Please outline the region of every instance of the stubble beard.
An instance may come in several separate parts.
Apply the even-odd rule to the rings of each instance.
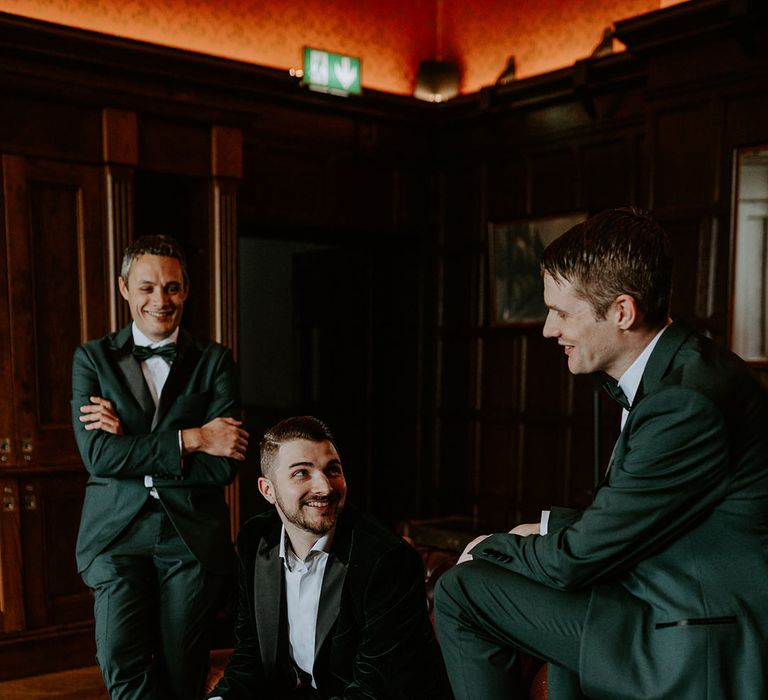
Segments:
[[[343,508],[342,496],[338,493],[334,493],[324,498],[319,498],[303,499],[298,508],[294,509],[289,508],[276,492],[275,497],[278,506],[285,517],[289,522],[298,528],[316,535],[321,536],[327,534],[335,525],[339,515]],[[335,509],[330,513],[322,515],[319,520],[310,521],[303,509],[303,503],[309,500],[316,501],[323,501],[336,505]]]

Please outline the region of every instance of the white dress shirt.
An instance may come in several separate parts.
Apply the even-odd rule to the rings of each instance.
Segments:
[[[299,559],[293,550],[284,527],[283,528],[280,541],[279,555],[282,560],[286,587],[286,597],[290,652],[294,663],[311,677],[311,686],[317,688],[313,672],[315,651],[316,626],[324,574],[326,568],[331,541],[331,532],[316,541],[304,560]]]
[[[157,409],[163,388],[170,373],[171,366],[163,357],[153,355],[140,363],[141,369],[156,409]],[[176,342],[179,332],[178,326],[169,337],[157,342],[153,342],[142,333],[134,322],[132,326],[133,341],[135,346],[146,346],[155,348]],[[151,475],[145,475],[144,480],[145,486],[150,489],[150,495],[155,498],[159,498]]]
[[[632,406],[644,372],[651,354],[657,343],[667,326],[664,326],[655,336],[618,380],[618,385],[623,391],[631,407]],[[540,529],[540,534],[545,536],[548,532],[548,524],[550,513],[549,509],[541,512]],[[628,409],[622,408],[621,423],[621,431],[623,429],[629,414]]]

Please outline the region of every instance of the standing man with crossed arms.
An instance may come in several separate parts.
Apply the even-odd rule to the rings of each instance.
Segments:
[[[81,345],[74,354],[72,410],[76,442],[89,475],[77,544],[78,570],[95,595],[97,660],[112,700],[190,700],[201,694],[208,664],[210,624],[225,581],[235,565],[223,488],[235,478],[237,461],[244,460],[248,437],[241,424],[236,372],[231,352],[217,343],[198,341],[178,326],[190,287],[184,255],[176,241],[166,236],[143,236],[124,252],[118,288],[129,304],[133,323],[117,332]]]
[[[438,633],[456,698],[490,700],[523,697],[516,655],[522,650],[550,661],[549,697],[621,700],[759,700],[768,696],[768,400],[764,388],[739,358],[668,318],[673,268],[665,233],[649,217],[631,210],[609,210],[574,227],[548,246],[543,255],[544,299],[549,310],[543,333],[562,346],[572,374],[605,372],[610,392],[624,405],[622,428],[608,470],[589,507],[582,512],[553,509],[547,522],[520,525],[509,533],[481,537],[469,545],[461,563],[439,580],[436,601]]]

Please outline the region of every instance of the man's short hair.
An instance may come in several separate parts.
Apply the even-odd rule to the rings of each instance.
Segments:
[[[662,327],[669,316],[672,287],[672,272],[673,266],[668,237],[660,226],[646,213],[630,208],[623,208],[604,211],[573,227],[550,244],[544,251],[541,266],[542,273],[549,273],[555,281],[565,280],[572,284],[576,292],[591,305],[596,319],[604,318],[613,301],[622,293],[632,296],[643,314],[645,326]]]
[[[161,235],[145,235],[138,238],[125,248],[123,255],[120,275],[127,287],[130,270],[133,262],[139,257],[146,254],[173,258],[179,261],[181,265],[185,289],[189,284],[189,279],[185,254],[179,243],[171,236],[159,234]]]
[[[328,426],[320,420],[312,416],[295,416],[284,419],[265,431],[260,444],[260,459],[262,475],[267,478],[271,478],[277,454],[281,445],[289,441],[301,439],[316,442],[330,441],[336,449],[335,440]]]

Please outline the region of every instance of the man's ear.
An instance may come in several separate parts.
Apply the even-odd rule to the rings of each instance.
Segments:
[[[269,503],[274,504],[276,501],[274,493],[274,489],[271,481],[264,477],[258,477],[258,488],[261,494]]]
[[[625,294],[621,294],[615,300],[613,304],[613,310],[614,316],[617,326],[620,330],[629,330],[636,324],[640,317],[640,313],[635,300],[631,295]]]
[[[123,298],[127,301],[129,300],[128,287],[121,275],[118,279],[118,284],[120,293]]]

